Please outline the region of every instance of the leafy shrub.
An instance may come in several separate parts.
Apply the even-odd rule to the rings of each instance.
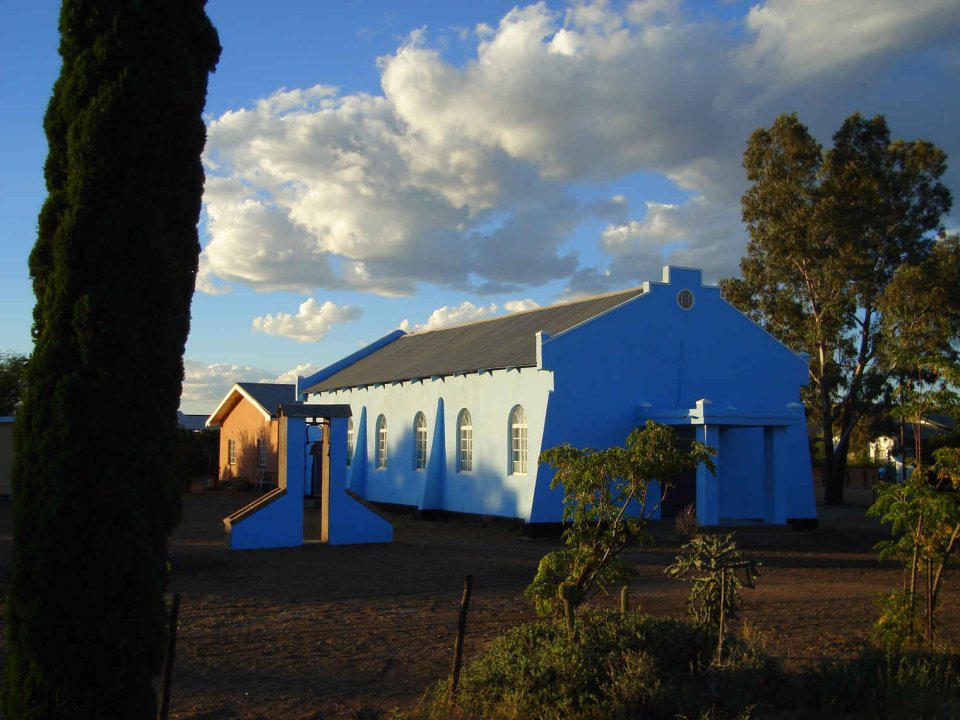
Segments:
[[[628,581],[636,571],[619,556],[629,543],[647,541],[646,523],[659,507],[662,497],[659,484],[651,482],[658,478],[668,478],[703,464],[712,472],[715,449],[693,441],[686,450],[679,449],[675,429],[648,420],[644,428],[636,428],[627,436],[624,446],[600,450],[575,448],[566,443],[543,451],[538,460],[555,468],[550,489],[563,488],[563,522],[569,524],[562,534],[567,549],[549,554],[542,559],[534,580],[525,591],[541,617],[560,616],[565,603],[575,608],[596,591]],[[561,601],[559,594],[561,586],[566,586],[565,599]]]
[[[713,534],[695,538],[681,547],[676,559],[665,571],[668,576],[688,580],[693,584],[688,602],[688,609],[695,623],[716,630],[722,630],[725,619],[735,619],[743,603],[739,590],[744,587],[753,588],[759,573],[759,563],[742,555],[737,548],[733,533],[719,535]]]
[[[807,714],[819,717],[855,718],[928,719],[960,717],[960,656],[947,654],[885,653],[870,649],[851,662],[825,662],[797,678],[798,692]]]
[[[685,622],[635,613],[622,615],[592,610],[578,615],[576,640],[570,639],[562,624],[544,621],[521,626],[505,633],[478,659],[463,670],[456,700],[451,700],[446,682],[440,683],[422,699],[420,716],[434,720],[560,718],[587,720],[613,718],[676,718],[678,714],[696,717],[705,709],[713,717],[737,717],[754,700],[782,687],[779,665],[740,644],[730,651],[730,662],[720,669],[708,666],[717,638],[711,631]]]
[[[609,720],[696,718],[700,720],[738,720],[770,718],[793,720],[810,718],[914,720],[960,718],[960,655],[901,654],[870,650],[853,660],[824,662],[813,668],[787,672],[780,663],[740,640],[729,639],[722,664],[710,663],[717,638],[710,630],[687,622],[635,613],[623,615],[593,610],[579,613],[577,640],[571,640],[561,623],[543,621],[514,628],[501,636],[476,661],[464,669],[456,699],[450,697],[448,682],[442,682],[426,693],[413,717],[429,720]]]

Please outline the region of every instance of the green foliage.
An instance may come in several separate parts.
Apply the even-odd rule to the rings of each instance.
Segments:
[[[872,640],[882,647],[892,651],[900,651],[904,646],[918,641],[922,624],[922,611],[914,595],[908,592],[894,592],[878,596],[877,601],[879,615],[871,634]]]
[[[960,448],[942,448],[934,453],[935,462],[931,470],[919,466],[904,483],[881,483],[875,488],[876,500],[867,512],[890,526],[892,538],[876,545],[881,558],[898,560],[904,567],[904,591],[881,599],[881,613],[875,628],[875,635],[885,646],[895,648],[918,642],[922,635],[932,643],[936,627],[935,618],[940,590],[949,567],[957,562],[960,549]],[[925,601],[923,607],[918,606],[922,594]],[[927,579],[921,589],[920,578]]]
[[[695,441],[686,452],[678,448],[675,431],[649,420],[644,428],[636,428],[628,435],[625,445],[604,450],[578,449],[566,444],[543,451],[539,460],[556,468],[550,488],[562,485],[564,493],[563,521],[569,524],[562,536],[568,549],[549,554],[542,559],[534,579],[525,591],[541,616],[559,616],[563,608],[557,596],[561,585],[570,585],[573,605],[581,604],[592,592],[626,582],[635,572],[619,556],[631,540],[644,541],[644,526],[661,501],[661,497],[648,498],[652,480],[661,480],[665,492],[671,478],[702,463],[713,469],[714,450]]]
[[[49,148],[45,169],[48,196],[39,215],[37,240],[28,262],[35,295],[33,349],[15,430],[16,457],[12,478],[16,498],[11,583],[6,605],[7,664],[3,693],[4,715],[10,718],[154,718],[157,704],[152,681],[161,666],[166,621],[167,539],[181,512],[174,467],[176,416],[183,376],[182,355],[187,336],[199,249],[197,227],[204,176],[200,156],[206,138],[202,115],[208,77],[221,50],[201,0],[120,2],[113,0],[64,0],[60,15],[62,68],[43,120]]]
[[[881,718],[912,720],[916,718],[949,720],[960,716],[960,658],[955,655],[888,654],[869,650],[852,661],[825,662],[800,674],[795,683],[795,697],[799,717],[874,719]]]
[[[912,424],[915,464],[923,465],[923,446],[921,435],[924,417],[930,413],[956,412],[960,405],[960,398],[956,390],[960,377],[960,365],[957,348],[960,340],[960,237],[940,237],[934,245],[930,257],[919,265],[902,267],[898,269],[880,302],[883,332],[886,339],[880,350],[881,363],[898,379],[893,395],[897,404],[892,413],[894,417]]]
[[[177,460],[179,487],[183,490],[187,490],[191,482],[197,478],[207,478],[216,473],[216,461],[219,445],[219,437],[217,431],[207,430],[196,432],[183,429],[179,429],[177,433]]]
[[[0,353],[0,416],[8,416],[16,414],[17,407],[24,392],[26,379],[26,371],[29,357],[13,353]]]
[[[529,718],[575,720],[773,717],[777,718],[960,718],[960,657],[953,655],[888,654],[870,650],[851,660],[829,661],[788,673],[782,665],[741,641],[730,640],[724,664],[710,663],[718,636],[702,626],[637,613],[617,614],[589,610],[578,617],[579,635],[572,641],[560,624],[545,621],[519,626],[501,635],[472,663],[464,667],[456,699],[451,699],[445,680],[427,692],[411,716],[425,720],[519,720]]]
[[[737,549],[733,533],[719,535],[713,534],[697,537],[682,546],[676,560],[664,570],[668,576],[690,581],[692,586],[687,605],[690,614],[695,624],[720,632],[726,620],[736,618],[744,603],[740,591],[743,587],[754,588],[756,579],[759,575],[759,562],[746,557]]]
[[[894,339],[881,321],[881,302],[900,268],[920,265],[931,256],[935,244],[930,237],[953,202],[940,179],[946,169],[946,154],[926,141],[893,141],[883,116],[868,119],[854,113],[833,136],[833,147],[825,152],[794,115],[780,115],[770,128],[757,129],[748,141],[743,161],[750,187],[742,198],[743,219],[751,236],[741,266],[742,278],[723,281],[724,296],[789,346],[809,354],[810,385],[804,396],[810,416],[819,423],[823,438],[827,503],[841,503],[848,444],[859,417],[880,399],[892,371],[877,359],[882,346]],[[830,439],[840,436],[836,451]]]
[[[464,669],[455,704],[450,701],[443,682],[424,697],[419,715],[423,717],[447,720],[458,718],[596,718],[675,718],[678,710],[694,712],[701,707],[723,706],[725,698],[712,695],[716,685],[705,668],[716,639],[709,632],[674,620],[633,613],[624,616],[588,610],[578,617],[578,639],[572,642],[560,624],[544,621],[515,628],[502,635],[473,663]],[[699,680],[701,696],[690,686]]]

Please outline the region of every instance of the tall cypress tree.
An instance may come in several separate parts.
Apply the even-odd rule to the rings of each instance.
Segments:
[[[63,0],[60,18],[62,68],[44,119],[49,148],[45,169],[48,197],[40,213],[37,241],[29,261],[35,291],[34,352],[16,425],[14,556],[11,589],[7,603],[9,651],[3,697],[7,718],[148,718],[156,715],[156,696],[151,684],[161,665],[163,650],[168,535],[179,519],[179,498],[172,473],[177,410],[183,377],[182,363],[199,252],[197,228],[204,177],[200,157],[206,139],[202,117],[208,78],[220,55],[219,39],[200,0]]]

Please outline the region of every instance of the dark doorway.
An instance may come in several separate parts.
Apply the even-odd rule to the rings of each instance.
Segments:
[[[663,496],[661,508],[661,518],[673,518],[688,505],[696,506],[696,470],[694,469],[680,474],[670,479],[670,486]],[[681,449],[688,450],[696,435],[694,426],[675,426],[678,438],[678,444]]]

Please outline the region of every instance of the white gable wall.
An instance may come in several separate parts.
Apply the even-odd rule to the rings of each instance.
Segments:
[[[442,510],[530,519],[548,395],[552,387],[552,373],[526,368],[469,374],[322,393],[312,396],[311,402],[351,404],[354,423],[354,453],[349,471],[349,487],[368,500]],[[528,474],[512,475],[510,413],[517,404],[524,407],[528,424]],[[463,473],[458,470],[458,416],[464,407],[471,413],[473,429],[473,471]],[[414,418],[419,411],[426,417],[428,454],[426,470],[415,470]],[[376,469],[376,421],[381,413],[387,419],[387,469]]]

